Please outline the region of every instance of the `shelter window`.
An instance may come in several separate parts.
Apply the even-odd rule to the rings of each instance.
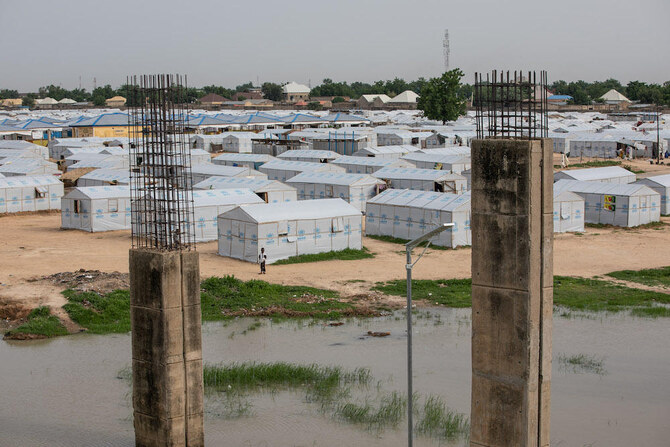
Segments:
[[[256,193],[257,195],[267,203],[269,203],[268,194],[267,192],[263,192],[261,193]]]
[[[47,197],[48,190],[47,188],[43,186],[40,186],[35,188],[35,197],[38,198],[43,198]]]
[[[344,227],[343,223],[343,219],[341,217],[337,218],[333,218],[332,221],[332,232],[342,232]]]
[[[81,203],[80,200],[74,200],[74,207],[73,205],[74,213],[79,215],[81,207]]]
[[[289,231],[288,230],[288,221],[279,221],[278,224],[278,235],[280,236],[287,235]]]
[[[326,185],[325,190],[326,188],[326,197],[333,197],[333,185]]]
[[[109,202],[109,212],[114,213],[118,212],[118,199],[110,199]]]

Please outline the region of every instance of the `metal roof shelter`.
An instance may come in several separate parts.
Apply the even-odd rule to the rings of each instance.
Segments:
[[[27,153],[31,153],[42,158],[47,159],[49,155],[48,154],[48,149],[42,146],[34,144],[29,142],[18,140],[0,140],[0,151],[5,150],[19,150]]]
[[[40,175],[38,176],[18,176],[14,177],[0,178],[0,213],[8,213],[29,212],[45,210],[59,210],[61,201],[64,191],[63,183],[59,181],[56,177],[49,175]]]
[[[15,176],[33,176],[46,174],[47,175],[59,175],[62,173],[58,169],[56,164],[40,158],[5,158],[0,161],[0,173],[6,177]]]
[[[278,155],[278,158],[282,160],[303,161],[309,162],[324,163],[330,162],[340,157],[340,154],[333,151],[321,150],[295,149],[297,150],[290,150]]]
[[[659,193],[661,202],[661,214],[666,215],[670,215],[670,174],[666,174],[662,175],[654,176],[638,180],[635,184],[641,184],[646,186]]]
[[[195,222],[195,234],[196,242],[202,242],[216,240],[218,236],[217,228],[218,224],[217,218],[221,214],[243,204],[256,204],[265,203],[258,195],[248,188],[235,189],[193,190],[193,202]]]
[[[220,215],[218,219],[218,229],[219,233],[218,254],[251,262],[257,262],[261,248],[265,247],[268,263],[293,256],[343,250],[347,248],[362,249],[362,221],[360,211],[340,198],[298,201],[276,204],[242,205]]]
[[[585,202],[583,198],[577,194],[566,190],[555,190],[553,196],[553,221],[555,233],[572,232],[584,232],[584,224]]]
[[[332,162],[331,164],[343,167],[347,173],[366,174],[371,174],[383,168],[413,168],[414,164],[395,158],[373,157],[351,156],[342,156]]]
[[[278,203],[297,200],[297,192],[296,188],[275,180],[271,180],[252,178],[228,177],[213,177],[193,185],[195,189],[235,189],[246,188],[250,189],[260,197],[267,203]]]
[[[199,164],[201,165],[192,166],[191,173],[193,184],[198,183],[211,177],[242,177],[267,178],[266,174],[244,166],[229,166],[210,164]]]
[[[366,174],[357,174],[322,172],[311,172],[307,171],[286,180],[286,184],[294,186],[297,190],[299,200],[310,200],[339,197],[354,206],[361,211],[365,211],[365,204],[367,200],[375,196],[381,188],[385,187],[385,182]]]
[[[130,189],[128,185],[116,186],[76,187],[63,196],[61,203],[61,228],[81,230],[91,232],[96,232],[120,230],[128,230],[131,226],[131,214]]]
[[[419,151],[420,153],[429,154],[458,155],[467,156],[471,156],[471,148],[467,146],[448,146],[450,147],[428,148],[420,149]]]
[[[364,148],[352,154],[353,156],[364,157],[373,157],[381,159],[398,159],[407,154],[419,151],[418,147],[406,144],[404,145],[393,145],[370,147]]]
[[[314,172],[339,172],[344,173],[345,169],[341,167],[337,166],[332,163],[317,163],[297,161],[283,160],[278,159],[269,162],[259,167],[259,171],[266,173],[269,179],[274,180],[278,180],[283,182],[303,172],[309,171]]]
[[[660,195],[649,187],[638,184],[619,184],[604,182],[595,182],[568,180],[560,180],[554,184],[554,192],[571,191],[583,197],[585,201],[584,221],[587,223],[604,224],[626,227],[632,227],[646,224],[660,220]]]
[[[420,236],[428,231],[445,223],[454,223],[453,227],[444,231],[433,243],[440,246],[453,247],[471,245],[470,216],[470,193],[460,195],[436,192],[402,189],[390,189],[369,200],[366,206],[366,234],[389,236],[406,240],[410,240]]]
[[[466,178],[458,174],[453,174],[442,170],[411,168],[387,168],[389,167],[378,170],[372,175],[383,180],[390,182],[391,187],[395,189],[410,189],[426,191],[447,192],[459,194],[467,190],[467,182]]]
[[[463,171],[471,168],[471,160],[469,156],[444,154],[438,153],[434,154],[430,153],[411,153],[404,156],[402,159],[412,163],[418,168],[425,169],[431,169],[448,171],[454,173],[459,174]]]
[[[276,159],[272,156],[267,154],[243,153],[224,153],[212,159],[213,164],[229,166],[245,166],[256,170],[265,163]]]
[[[130,185],[130,175],[128,169],[97,169],[80,177],[77,181],[77,187],[117,185]]]
[[[565,179],[568,180],[572,180],[596,182],[604,182],[622,184],[632,183],[636,181],[636,175],[626,169],[616,166],[610,166],[606,167],[578,169],[567,170],[554,173],[554,181]]]

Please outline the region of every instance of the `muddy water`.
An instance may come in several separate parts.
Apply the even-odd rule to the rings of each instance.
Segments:
[[[552,396],[552,446],[602,445],[607,446],[665,446],[670,438],[670,347],[670,323],[665,319],[651,320],[619,316],[568,319],[557,316],[554,321],[554,364]],[[36,342],[0,342],[0,446],[133,446],[133,437],[128,382],[117,378],[118,371],[130,364],[130,335],[95,336],[86,334]],[[347,368],[368,367],[385,390],[405,390],[405,350],[404,321],[400,315],[361,321],[353,319],[340,328],[294,322],[272,324],[266,320],[261,328],[241,334],[255,320],[241,319],[228,324],[210,323],[204,326],[204,361],[211,363],[254,360],[339,365]],[[208,445],[271,446],[400,446],[406,443],[404,427],[375,432],[336,421],[305,402],[303,392],[285,393],[251,397],[251,415],[228,421],[217,416],[217,399],[209,398],[205,429]],[[468,414],[470,403],[470,310],[440,309],[415,320],[415,392],[440,395],[455,410]],[[566,371],[556,360],[559,354],[583,354],[603,356],[606,375]],[[368,330],[392,332],[388,338],[364,337]],[[419,437],[416,446],[440,445],[438,441]]]

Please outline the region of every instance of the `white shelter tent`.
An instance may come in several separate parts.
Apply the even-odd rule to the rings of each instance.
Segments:
[[[666,215],[670,215],[670,174],[666,174],[662,175],[654,176],[638,180],[635,184],[642,184],[652,189],[660,195],[661,205],[661,214]]]
[[[126,230],[131,228],[131,214],[130,189],[128,185],[110,186],[76,187],[63,196],[61,204],[61,228],[76,229],[91,232],[97,232],[119,230]]]
[[[553,220],[555,233],[572,232],[584,232],[584,223],[585,203],[584,198],[577,194],[566,190],[555,190],[553,201]]]
[[[338,197],[354,206],[360,211],[364,211],[366,201],[376,195],[380,189],[385,187],[385,183],[378,179],[369,175],[363,174],[304,172],[286,181],[286,184],[294,186],[297,190],[299,200],[308,200],[330,198]]]
[[[242,205],[220,215],[218,219],[219,242],[217,254],[251,262],[257,262],[261,248],[265,247],[268,263],[298,255],[362,248],[362,223],[360,211],[340,198],[290,202],[274,204]]]
[[[383,168],[411,168],[415,167],[412,163],[395,158],[385,157],[343,156],[342,156],[332,162],[331,164],[343,167],[347,173],[366,174],[372,174]]]
[[[250,177],[264,179],[268,177],[265,174],[248,167],[238,166],[239,167],[210,164],[202,164],[200,165],[192,166],[191,171],[193,184],[199,183],[212,177]]]
[[[450,147],[428,148],[417,151],[424,154],[433,154],[452,155],[471,156],[471,148],[467,146],[448,146]]]
[[[64,191],[63,183],[55,177],[50,175],[43,175],[39,176],[18,176],[14,177],[0,178],[0,213],[10,213],[27,212],[47,210],[59,210],[61,201]]]
[[[77,181],[77,186],[80,187],[100,186],[115,185],[130,185],[130,175],[128,170],[124,169],[97,169],[80,177]]]
[[[403,160],[413,163],[417,168],[424,169],[432,169],[448,171],[454,173],[459,174],[463,171],[471,168],[471,161],[470,156],[456,155],[416,153],[404,155]]]
[[[351,155],[361,157],[373,157],[379,159],[387,159],[396,160],[409,153],[419,151],[419,148],[408,144],[402,145],[390,145],[364,148]]]
[[[14,150],[18,150],[29,153],[33,153],[37,158],[49,159],[49,152],[48,148],[25,141],[19,140],[4,140],[0,139],[0,151],[7,149]]]
[[[49,175],[57,176],[62,173],[58,169],[56,164],[42,159],[28,158],[5,158],[0,161],[0,174],[2,174],[6,177],[17,176],[26,176]]]
[[[232,153],[224,153],[212,159],[212,164],[240,167],[247,167],[256,170],[264,164],[275,159],[273,156],[266,154],[233,153]]]
[[[618,166],[609,166],[607,167],[575,169],[556,172],[553,179],[556,181],[564,179],[569,180],[587,181],[594,182],[603,182],[621,184],[626,184],[636,182],[636,175],[632,172]]]
[[[216,240],[218,236],[217,227],[217,217],[239,205],[246,204],[261,204],[265,202],[251,190],[247,188],[241,188],[239,189],[193,190],[193,202],[195,222],[195,234],[196,242],[202,242]]]
[[[560,180],[554,184],[555,194],[564,191],[571,191],[585,199],[584,223],[605,224],[624,227],[632,227],[646,224],[660,220],[660,195],[648,187],[640,184],[618,184],[603,182],[588,182],[569,180]]]
[[[324,150],[295,149],[297,150],[289,150],[277,156],[282,160],[303,161],[305,162],[326,163],[331,162],[342,156],[336,152]]]
[[[337,172],[344,173],[345,169],[341,167],[337,166],[332,163],[316,163],[310,162],[292,161],[276,159],[265,164],[260,167],[259,171],[265,173],[270,180],[278,180],[283,182],[303,172]]]
[[[371,175],[389,182],[391,187],[395,189],[412,189],[416,190],[455,193],[457,194],[467,191],[467,182],[466,178],[458,174],[453,174],[442,170],[411,168],[384,168]]]
[[[406,240],[410,240],[418,237],[444,223],[454,223],[454,226],[440,233],[439,237],[433,240],[434,244],[452,248],[465,245],[471,245],[470,214],[470,193],[460,195],[426,191],[412,190],[389,189],[368,201],[366,207],[366,234],[371,235],[389,236]]]
[[[210,154],[206,151],[202,149],[191,149],[190,151],[191,165],[193,166],[202,164],[211,163],[212,161]]]
[[[193,185],[194,189],[206,190],[213,189],[234,189],[247,188],[251,190],[267,203],[279,203],[297,200],[297,192],[296,188],[275,180],[260,179],[252,178],[226,177],[213,177]]]

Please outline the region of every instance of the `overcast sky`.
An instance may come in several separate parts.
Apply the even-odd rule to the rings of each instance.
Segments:
[[[116,88],[131,74],[167,72],[187,74],[190,86],[216,85],[233,86],[249,81],[298,82],[317,86],[325,76],[337,81],[370,81],[400,77],[408,80],[439,75],[443,70],[442,42],[445,28],[449,29],[451,45],[451,68],[459,67],[466,73],[465,81],[473,82],[474,72],[494,69],[547,69],[551,80],[601,80],[612,76],[624,82],[631,80],[658,82],[670,81],[670,0],[310,0],[257,0],[247,1],[204,0],[0,0],[0,87],[28,91],[53,83],[69,89],[80,85],[90,91],[95,77],[98,85],[110,84]]]

